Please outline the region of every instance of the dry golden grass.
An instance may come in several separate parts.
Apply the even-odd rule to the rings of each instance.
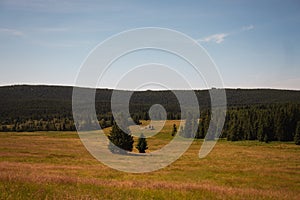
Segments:
[[[213,151],[205,159],[198,159],[198,153],[202,141],[195,141],[187,152],[178,160],[164,169],[146,174],[128,174],[111,169],[94,159],[83,146],[76,133],[72,132],[40,132],[38,133],[0,133],[0,199],[300,199],[300,147],[290,143],[275,143],[265,144],[254,141],[233,142],[219,141]],[[176,121],[169,121],[163,131],[156,136],[148,139],[149,150],[152,151],[167,143],[171,139],[170,132],[173,123],[180,123]]]

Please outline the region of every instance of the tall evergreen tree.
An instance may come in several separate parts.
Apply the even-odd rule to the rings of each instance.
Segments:
[[[139,116],[135,114],[135,116],[134,114],[132,118],[133,120],[136,125],[140,125],[141,123],[139,120]]]
[[[125,129],[126,132],[124,132],[115,122],[112,127],[112,129],[109,136],[108,137],[110,141],[109,145],[109,149],[114,153],[126,153],[126,151],[132,151],[134,142],[133,138],[130,134],[130,132],[127,125],[126,127],[124,122],[121,128]],[[114,147],[116,146],[120,148],[118,148]],[[126,120],[127,122],[127,119]]]
[[[227,136],[227,140],[232,141],[238,141],[239,137],[239,122],[237,118],[237,114],[235,113],[233,113],[233,117],[232,115],[231,120]]]
[[[259,123],[258,124],[257,139],[262,142],[264,139],[265,132],[264,131],[265,125],[262,115],[260,115]]]
[[[148,119],[149,121],[149,116],[148,112],[144,112],[144,118],[143,119],[147,121]]]
[[[173,124],[173,127],[172,134],[170,135],[175,136],[177,132],[177,129],[176,124]]]
[[[285,115],[281,109],[280,110],[276,112],[274,122],[274,129],[275,139],[279,141],[281,141],[281,140],[283,137],[285,131],[284,130],[284,115]]]
[[[267,143],[269,142],[269,138],[268,133],[265,133],[264,138],[264,142]]]
[[[247,111],[244,119],[243,122],[243,127],[244,137],[243,139],[251,140],[253,137],[250,120],[250,116],[248,112]]]
[[[203,118],[199,120],[199,123],[195,138],[199,139],[203,139],[205,137],[204,128],[204,118]]]
[[[149,149],[148,148],[146,139],[144,135],[142,133],[138,140],[138,145],[137,143],[136,147],[139,151],[139,153],[145,153],[145,150]]]
[[[296,145],[300,145],[300,121],[298,121],[295,134],[294,139],[294,141]]]
[[[188,138],[193,138],[195,137],[194,133],[196,132],[196,128],[197,128],[195,121],[193,118],[192,114],[191,113],[187,113],[186,119],[185,121],[185,125],[182,131],[180,131],[180,135],[183,137]]]

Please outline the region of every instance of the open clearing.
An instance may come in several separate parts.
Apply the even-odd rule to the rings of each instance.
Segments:
[[[96,160],[89,154],[80,141],[76,132],[52,132],[12,133],[0,132],[0,199],[205,199],[300,199],[300,147],[292,143],[284,143],[274,142],[267,144],[254,141],[228,142],[221,139],[210,154],[205,159],[198,159],[198,153],[203,140],[196,140],[185,154],[170,166],[158,171],[142,174],[132,174],[120,172],[109,168]],[[173,123],[180,123],[177,121],[168,121],[164,129],[158,134],[152,138],[148,139],[149,150],[153,151],[168,143],[171,138],[170,134]]]

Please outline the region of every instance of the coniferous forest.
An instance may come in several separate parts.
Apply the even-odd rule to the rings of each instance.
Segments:
[[[221,137],[231,141],[246,140],[257,140],[265,142],[276,141],[293,141],[297,136],[297,130],[300,130],[300,91],[296,91],[265,89],[226,89],[227,101],[227,110],[225,123]],[[72,114],[72,87],[52,86],[35,86],[22,85],[18,86],[10,86],[0,87],[0,131],[74,131],[75,127]],[[131,116],[137,124],[140,120],[149,120],[148,111],[153,104],[161,104],[166,110],[168,119],[172,120],[181,119],[180,106],[174,94],[170,91],[142,91],[138,92],[134,92],[131,98],[129,108]],[[110,100],[112,94],[112,90],[106,89],[96,89],[95,104],[97,116],[99,123],[102,128],[112,126],[114,120],[111,113]],[[208,90],[195,91],[199,102],[201,116],[200,116],[198,129],[194,138],[204,138],[207,132],[210,121],[210,98]]]

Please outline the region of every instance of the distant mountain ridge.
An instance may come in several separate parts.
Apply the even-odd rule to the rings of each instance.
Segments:
[[[15,100],[49,100],[62,101],[71,100],[72,96],[73,86],[62,86],[40,85],[14,85],[12,86],[0,86],[0,94],[1,98],[0,101]],[[266,89],[224,89],[226,90],[228,105],[238,105],[268,103],[300,102],[300,91],[292,90]],[[113,90],[111,89],[97,89],[96,101],[110,101],[111,94]],[[157,91],[148,90],[146,91],[138,91],[134,93],[148,96],[150,93],[155,98],[164,94],[168,95],[172,91]],[[208,94],[208,90],[195,90],[196,93],[200,98]]]
[[[2,121],[9,118],[27,118],[31,116],[48,115],[64,116],[72,117],[72,96],[73,86],[56,86],[34,85],[16,85],[14,86],[4,86],[0,87],[0,120]],[[294,103],[300,103],[300,91],[268,89],[226,89],[228,107],[239,106],[247,106],[261,104]],[[170,91],[138,91],[133,94],[130,102],[133,112],[146,111],[153,103],[159,103],[167,107],[169,110],[178,112],[179,108],[177,100],[174,94]],[[110,112],[110,100],[113,90],[109,89],[96,89],[96,107],[98,112]],[[210,107],[210,99],[208,90],[195,90],[201,108],[202,107]]]

